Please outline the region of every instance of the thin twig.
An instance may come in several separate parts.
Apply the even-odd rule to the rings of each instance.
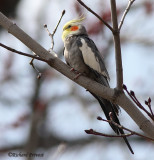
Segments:
[[[133,101],[134,103],[138,105],[136,101],[132,95],[131,95],[127,89],[126,85],[123,84],[123,88],[127,93]]]
[[[123,126],[118,124],[112,120],[106,120],[100,117],[97,117],[97,119],[111,124],[111,123],[120,129],[126,130],[127,131],[131,133],[129,134],[125,134],[122,136],[126,135],[124,136],[130,135],[128,136],[132,135],[136,135],[144,138],[149,140],[154,141],[154,139],[143,135],[129,129]]]
[[[35,70],[36,70],[38,74],[37,78],[40,79],[42,74],[41,74],[37,68],[35,67],[33,63],[34,59],[35,59],[49,63],[48,62],[48,61],[37,56],[36,54],[32,55],[19,51],[16,50],[1,43],[0,42],[0,46],[10,51],[24,56],[31,57],[32,58],[30,62],[29,63],[34,69]]]
[[[148,114],[149,117],[151,117],[151,115],[142,105],[137,98],[134,92],[135,91],[130,91],[131,94],[135,100],[138,107]]]
[[[126,86],[126,85],[123,84],[123,88],[134,102],[137,106],[141,109],[154,121],[154,116],[153,112],[151,108],[151,100],[150,102],[151,99],[147,101],[149,102],[145,101],[145,104],[149,107],[150,111],[150,112],[147,111],[139,101],[135,95],[134,91],[131,91],[129,92]]]
[[[65,12],[65,11],[64,9],[58,22],[58,23],[53,31],[53,33],[51,33],[47,27],[47,24],[44,25],[44,28],[46,28],[46,30],[48,33],[51,39],[51,48],[50,49],[49,50],[50,53],[50,50],[51,49],[52,51],[54,47],[54,36],[61,21],[63,16],[64,16]]]
[[[119,24],[118,30],[120,31],[126,16],[131,7],[131,6],[135,0],[129,0],[128,4],[123,14],[123,15]]]
[[[37,56],[32,55],[19,51],[16,50],[1,43],[0,42],[0,46],[10,51],[18,54],[21,55],[33,58],[41,61],[49,63],[50,62],[46,60]]]
[[[126,137],[134,135],[132,133],[128,134],[114,135],[107,134],[98,132],[93,130],[94,129],[88,129],[90,130],[85,130],[86,133],[89,134],[102,136],[107,137]]]
[[[151,107],[151,104],[148,105],[148,106],[150,110],[152,116],[154,117],[154,114]]]
[[[149,96],[148,101],[145,101],[145,103],[148,107],[151,113],[152,117],[154,117],[154,114],[151,107],[151,98]]]
[[[63,10],[61,16],[55,29],[53,32],[53,37],[55,33],[56,32],[59,25],[61,21],[63,16],[64,16],[65,12],[65,10]]]
[[[38,75],[37,78],[40,79],[42,75],[42,73],[35,67],[33,62],[34,60],[34,59],[33,57],[29,63],[33,68],[36,72],[37,70]]]
[[[104,20],[95,12],[90,8],[86,5],[85,6],[85,2],[84,4],[81,0],[77,0],[78,2],[90,12],[94,15],[102,22],[113,32],[114,32],[113,28]]]

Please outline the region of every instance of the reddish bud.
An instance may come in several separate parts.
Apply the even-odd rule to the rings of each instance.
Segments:
[[[127,90],[127,86],[124,84],[123,85],[123,89],[126,90]]]
[[[131,89],[130,94],[133,96],[135,96],[134,90],[133,92]]]
[[[47,28],[47,24],[44,24],[44,28]]]
[[[148,105],[148,101],[145,100],[145,104]]]
[[[98,115],[97,120],[101,120],[103,119],[99,116]]]
[[[86,130],[84,131],[88,134],[91,134],[93,131],[93,129],[89,129],[91,130]]]
[[[151,103],[151,98],[149,96],[148,101],[148,103]]]
[[[64,15],[66,11],[64,10],[63,9],[62,15]]]

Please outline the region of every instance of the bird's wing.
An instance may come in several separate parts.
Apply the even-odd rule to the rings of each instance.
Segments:
[[[87,65],[91,68],[107,78],[109,80],[110,80],[109,75],[106,69],[103,59],[100,54],[96,46],[92,40],[87,37],[80,37],[80,40],[82,45],[79,47],[81,52],[82,52],[83,59],[86,65]]]

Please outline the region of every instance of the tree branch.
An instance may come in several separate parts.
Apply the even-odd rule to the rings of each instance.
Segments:
[[[65,12],[65,10],[63,10],[63,11],[57,25],[56,26],[52,33],[51,34],[47,27],[47,24],[44,25],[44,29],[45,27],[47,31],[49,36],[50,36],[51,40],[51,49],[50,47],[49,51],[52,50],[53,50],[54,46],[54,36],[61,21],[63,16],[64,16]]]
[[[90,12],[94,15],[102,22],[113,32],[114,32],[113,28],[105,21],[96,13],[86,5],[85,6],[85,2],[84,4],[81,0],[77,0],[78,2]]]
[[[35,41],[23,31],[15,24],[14,24],[6,17],[1,13],[0,14],[0,25],[26,45],[29,48],[41,58],[46,60],[50,66],[81,86],[85,88],[89,91],[94,93],[97,95],[109,100],[110,101],[119,105],[127,112],[140,128],[141,129],[148,135],[152,138],[154,138],[154,126],[139,110],[132,102],[124,93],[118,94],[117,94],[116,90],[106,87],[86,77],[82,76],[80,76],[77,80],[73,78],[77,75],[73,72],[70,72],[70,67],[47,51],[39,44]]]
[[[38,55],[33,55],[19,51],[16,50],[1,43],[0,42],[0,46],[10,51],[18,54],[21,55],[35,59],[45,62],[49,62],[48,61],[37,56]]]
[[[126,85],[123,85],[123,88],[134,102],[137,106],[141,109],[154,121],[154,114],[151,107],[151,99],[149,96],[148,101],[145,101],[145,103],[148,107],[150,111],[151,112],[146,111],[148,110],[144,108],[146,107],[142,107],[144,106],[140,103],[135,94],[134,91],[129,91],[131,92],[128,91]]]
[[[126,16],[131,7],[131,6],[135,0],[129,0],[128,4],[125,10],[123,15],[119,24],[118,30],[120,31]]]
[[[122,91],[123,77],[122,59],[121,54],[121,49],[120,38],[120,34],[118,28],[117,15],[116,8],[116,4],[115,0],[110,0],[111,6],[111,15],[113,27],[114,30],[113,35],[114,40],[115,52],[116,65],[116,69],[117,85],[116,87],[117,89]]]
[[[131,130],[123,126],[118,124],[112,120],[112,117],[110,120],[106,120],[100,117],[97,117],[97,119],[111,124],[111,123],[115,126],[120,129],[126,130],[127,131],[131,133],[127,134],[122,134],[117,137],[121,137],[119,136],[124,137],[126,137],[134,135],[136,135],[148,140],[154,141],[154,139],[143,135],[134,131]],[[112,136],[116,137],[116,135],[110,135],[112,138]]]
[[[128,137],[134,135],[131,133],[127,134],[115,135],[107,134],[98,132],[93,130],[94,129],[88,129],[90,130],[85,130],[86,133],[89,134],[100,136],[107,137],[112,137],[113,139],[113,137],[117,138],[124,137]]]

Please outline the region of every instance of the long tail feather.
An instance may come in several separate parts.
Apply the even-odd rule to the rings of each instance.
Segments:
[[[117,116],[119,107],[104,99],[95,95],[96,94],[91,93],[98,101],[100,103],[101,107],[104,112],[107,119],[110,120],[109,113],[112,112],[112,115],[113,121],[120,125],[120,124],[119,120]],[[111,128],[115,131],[115,133],[119,135],[120,134],[124,134],[124,131],[121,129],[116,127],[115,125],[111,124],[110,123]],[[132,154],[134,154],[134,153],[126,137],[123,137],[123,138],[125,142]]]

